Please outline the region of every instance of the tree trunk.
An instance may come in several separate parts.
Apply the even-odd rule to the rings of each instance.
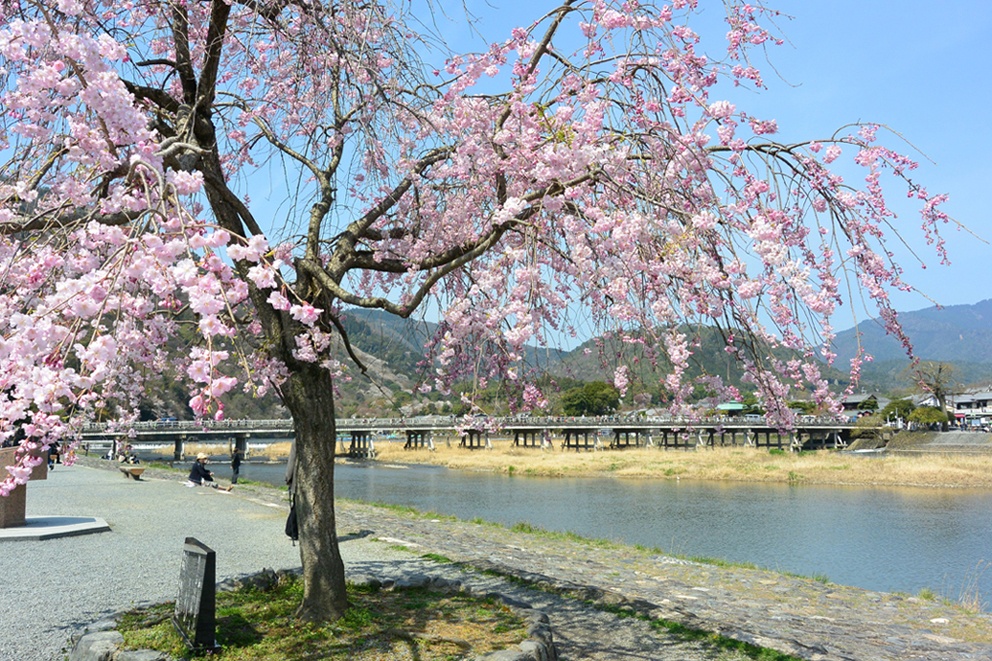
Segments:
[[[334,458],[336,442],[336,429],[332,380],[327,370],[317,364],[297,363],[290,368],[291,375],[281,388],[284,402],[292,415],[295,427],[295,476],[293,485],[299,529],[299,542],[304,584],[304,598],[297,615],[302,619],[317,622],[334,621],[343,614],[347,606],[344,566],[337,541],[334,502]]]

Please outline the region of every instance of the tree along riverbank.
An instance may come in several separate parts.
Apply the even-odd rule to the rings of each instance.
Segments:
[[[582,452],[514,447],[510,439],[494,439],[491,450],[470,450],[458,447],[457,442],[436,441],[434,450],[421,449],[403,450],[403,442],[376,443],[377,462],[439,465],[453,469],[548,477],[604,477],[686,480],[697,480],[834,485],[895,486],[992,489],[992,435],[976,433],[914,433],[898,433],[883,447],[864,452],[827,450],[797,453],[748,447],[721,447],[693,450],[663,450],[656,447]],[[264,453],[274,459],[286,459],[289,443],[271,445]]]

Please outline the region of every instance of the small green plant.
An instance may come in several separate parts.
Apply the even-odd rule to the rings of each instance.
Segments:
[[[932,589],[924,587],[918,592],[917,597],[925,601],[934,601],[937,599],[937,595]]]
[[[980,612],[985,610],[986,604],[982,598],[980,586],[980,579],[988,567],[988,563],[984,561],[979,561],[975,569],[965,580],[960,591],[958,601],[959,605],[965,609],[972,612]]]
[[[761,569],[758,565],[748,562],[740,562],[723,559],[704,556],[675,556],[689,561],[718,567],[727,568]]]
[[[447,557],[439,554],[433,553],[427,553],[420,556],[433,561],[442,564],[454,564],[454,561]]]
[[[779,448],[770,448],[768,451],[769,455],[782,456],[786,454],[786,450]]]

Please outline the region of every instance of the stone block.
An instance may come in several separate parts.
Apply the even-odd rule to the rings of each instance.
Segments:
[[[69,661],[110,661],[118,650],[119,646],[123,643],[123,636],[117,631],[107,631],[86,634],[77,642],[69,656]]]
[[[18,485],[14,490],[9,493],[7,497],[0,497],[0,529],[13,527],[24,526],[26,523],[26,485]]]
[[[16,460],[16,456],[19,449],[18,447],[10,447],[6,448],[0,448],[0,471],[3,477],[6,478],[5,466],[9,466],[14,464]],[[43,462],[34,468],[30,476],[30,480],[43,480],[47,479],[48,473],[48,467],[47,462]],[[36,456],[47,456],[47,451],[40,450],[33,453]]]
[[[119,651],[114,658],[114,661],[170,661],[171,657],[167,654],[162,652],[151,650],[138,650],[128,651]]]
[[[0,497],[0,529],[23,526],[26,524],[26,485],[19,485],[6,497]],[[15,464],[18,447],[11,447],[7,448],[0,448],[0,478],[7,478],[5,467]],[[30,480],[42,480],[47,479],[48,468],[47,463],[43,462],[33,470]]]

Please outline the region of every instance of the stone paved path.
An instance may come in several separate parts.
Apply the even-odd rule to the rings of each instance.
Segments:
[[[910,596],[874,592],[760,570],[720,567],[649,554],[633,548],[510,531],[505,528],[444,519],[418,519],[378,507],[346,502],[340,504],[338,518],[341,531],[360,529],[418,545],[415,549],[440,554],[452,560],[537,582],[559,593],[575,595],[601,603],[629,607],[638,613],[710,631],[812,660],[928,660],[992,659],[992,615]],[[680,658],[649,656],[643,658]]]

